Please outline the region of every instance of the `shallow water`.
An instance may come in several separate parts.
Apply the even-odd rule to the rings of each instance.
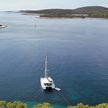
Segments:
[[[68,105],[68,103],[59,95],[55,92],[51,93],[52,94],[42,92],[41,90],[39,79],[44,73],[44,61],[47,50],[48,58],[48,63],[49,73],[53,78],[57,87],[59,87],[63,90],[59,94],[63,94],[68,101],[72,104],[76,104],[80,102],[87,104],[96,104],[104,102],[108,102],[108,20],[104,19],[47,19],[35,18],[31,16],[25,16],[18,13],[4,13],[0,12],[0,23],[8,25],[8,27],[0,30],[0,100],[9,100],[11,101],[16,100],[20,100],[28,102],[49,102],[53,104]]]

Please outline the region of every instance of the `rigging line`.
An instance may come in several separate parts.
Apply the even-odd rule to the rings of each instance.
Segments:
[[[62,97],[65,102],[70,105],[71,105],[71,103],[63,94],[57,93],[58,95]]]

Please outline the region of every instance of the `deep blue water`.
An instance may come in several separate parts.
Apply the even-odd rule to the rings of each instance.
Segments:
[[[94,105],[99,103],[108,102],[108,19],[46,19],[36,18],[32,16],[27,16],[21,15],[17,13],[4,13],[0,12],[0,23],[8,25],[8,27],[4,29],[0,29],[0,100],[11,100],[9,101],[18,100],[33,102],[49,102],[55,104],[67,105],[66,101],[62,98],[56,92],[50,93],[45,93],[40,90],[40,78],[43,74],[44,70],[44,61],[47,51],[48,57],[48,63],[49,73],[53,78],[57,87],[59,87],[63,90],[59,93],[64,95],[71,104],[76,104],[82,102],[86,104],[90,104]]]

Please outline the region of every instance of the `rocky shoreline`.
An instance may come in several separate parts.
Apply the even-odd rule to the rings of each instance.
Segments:
[[[8,27],[5,25],[1,25],[0,23],[0,29]]]

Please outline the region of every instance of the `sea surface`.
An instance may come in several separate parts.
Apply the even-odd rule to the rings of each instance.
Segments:
[[[81,102],[85,104],[95,105],[104,102],[108,102],[108,19],[93,19],[89,18],[85,19],[58,19],[36,18],[32,16],[23,15],[19,13],[1,12],[0,15],[0,23],[9,26],[4,29],[0,29],[0,100],[6,100],[10,101],[19,100],[26,102],[31,106],[35,103],[45,102],[49,102],[53,104],[59,108],[62,106],[70,105],[70,104],[74,105]],[[48,56],[48,65],[49,75],[52,76],[55,82],[56,86],[62,89],[60,92],[55,91],[51,93],[43,92],[40,85],[40,77],[44,75],[44,61],[47,54]]]

